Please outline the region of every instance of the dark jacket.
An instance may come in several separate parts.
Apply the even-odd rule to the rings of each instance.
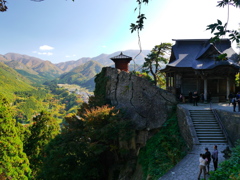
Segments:
[[[206,150],[205,155],[209,162],[211,161],[211,154],[208,150],[207,152]]]

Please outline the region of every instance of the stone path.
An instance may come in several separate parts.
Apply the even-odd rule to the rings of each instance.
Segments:
[[[205,153],[205,147],[208,147],[209,151],[212,153],[214,144],[203,144],[199,145],[195,145],[192,151],[186,155],[184,159],[181,161],[173,168],[167,173],[158,180],[197,180],[198,176],[199,168],[199,154],[201,153]],[[220,144],[222,145],[218,145],[219,157],[219,163],[225,160],[222,153],[220,152],[223,151],[226,147],[228,145],[224,144]],[[212,161],[211,160],[210,167],[210,171],[213,171],[214,169]],[[201,175],[201,178],[203,178],[203,175]],[[208,174],[207,177],[209,176]]]
[[[158,180],[197,180],[199,171],[199,157],[200,153],[205,153],[205,149],[207,146],[209,150],[212,154],[214,144],[203,144],[199,145],[194,145],[193,150],[186,155],[183,160],[182,160],[173,168],[163,176]],[[188,103],[180,105],[184,107],[185,108],[191,110],[193,110],[210,109],[210,105],[210,104],[199,103],[198,106],[194,106],[191,104],[186,104]],[[233,107],[227,103],[213,103],[211,106],[214,109],[222,109],[228,111],[233,111]],[[221,153],[227,146],[227,144],[216,144],[218,145],[219,157],[219,163],[220,163],[225,160],[223,156],[223,153]],[[212,160],[210,166],[210,171],[214,170],[213,164]],[[208,179],[209,175],[206,175],[207,179]],[[201,175],[201,178],[203,178],[203,175]]]

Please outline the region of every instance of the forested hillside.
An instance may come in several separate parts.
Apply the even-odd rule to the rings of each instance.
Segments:
[[[26,75],[25,77],[10,67],[1,62],[0,63],[0,93],[4,95],[4,96],[9,102],[14,110],[13,113],[13,117],[19,122],[23,123],[27,123],[31,122],[32,118],[33,117],[39,114],[40,111],[45,110],[52,113],[53,117],[57,119],[60,124],[64,117],[69,113],[75,113],[77,108],[83,101],[82,96],[78,94],[70,93],[67,89],[61,88],[56,85],[52,86],[53,85],[45,85],[38,84],[39,87],[33,86],[32,79],[28,79]],[[36,79],[39,76],[35,76]]]
[[[11,68],[4,64],[5,63],[0,62],[0,91],[3,95],[4,93],[6,97],[10,99],[14,99],[14,92],[19,91],[27,91],[35,89],[30,85],[30,80],[29,80],[25,77],[21,75]]]
[[[93,91],[95,87],[94,80],[95,75],[100,72],[103,66],[99,63],[95,61],[89,61],[84,64],[79,66],[78,66],[69,72],[67,73],[62,74],[57,81],[61,84],[76,84],[82,87],[88,88],[89,90]]]

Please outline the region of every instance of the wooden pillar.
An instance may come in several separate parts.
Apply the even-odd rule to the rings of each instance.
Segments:
[[[217,92],[219,95],[219,79],[217,79]]]
[[[226,93],[226,99],[228,99],[229,101],[228,96],[230,93],[230,86],[229,77],[227,77],[227,84],[226,88],[227,86]]]
[[[207,102],[207,92],[208,94],[207,87],[207,80],[208,79],[204,78],[204,101]]]
[[[169,73],[166,73],[166,90],[169,90]]]

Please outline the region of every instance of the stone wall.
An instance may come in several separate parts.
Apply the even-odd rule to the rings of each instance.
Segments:
[[[235,112],[231,112],[222,110],[216,109],[217,112],[222,122],[222,123],[226,130],[233,144],[239,139],[240,139],[240,113]]]
[[[177,107],[177,116],[179,127],[181,134],[185,141],[189,149],[192,149],[193,147],[193,145],[199,144],[199,142],[197,136],[192,120],[190,116],[190,111],[184,108],[179,104]]]
[[[111,103],[113,105],[124,110],[129,118],[133,121],[136,130],[147,130],[147,131],[161,127],[168,117],[168,115],[172,113],[174,107],[177,103],[176,99],[174,95],[164,90],[157,87],[150,82],[146,79],[137,76],[130,73],[113,68],[109,67],[105,67],[105,77],[107,77],[106,97]]]

